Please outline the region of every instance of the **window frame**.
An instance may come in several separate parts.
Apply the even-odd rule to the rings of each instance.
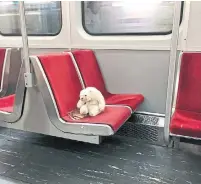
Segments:
[[[62,5],[61,1],[57,1],[55,2],[59,2],[59,4],[61,9],[60,16],[61,24],[60,28],[57,33],[53,34],[49,33],[51,34],[48,33],[44,34],[32,34],[34,33],[30,34],[27,33],[27,36],[35,37],[33,36],[37,37],[44,36],[44,37],[55,36],[59,35],[61,31],[63,26],[63,22],[62,9]],[[1,32],[1,31],[0,29],[0,34],[1,36],[5,36],[6,37],[7,36],[12,37],[19,36],[23,36],[20,34],[16,33],[12,34],[14,33],[10,34],[11,33],[6,34]]]
[[[81,1],[81,14],[82,18],[81,16],[82,26],[83,28],[86,33],[92,36],[154,36],[161,35],[159,36],[164,35],[170,35],[172,32],[172,28],[170,31],[162,32],[149,32],[143,33],[143,32],[127,33],[91,33],[87,28],[85,24],[85,20],[84,5],[85,1]],[[182,1],[181,3],[181,7],[180,22],[180,26],[181,24],[183,19],[184,7],[184,1]]]

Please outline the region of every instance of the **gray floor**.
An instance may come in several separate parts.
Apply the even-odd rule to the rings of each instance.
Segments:
[[[112,137],[106,140],[100,146],[66,140],[52,137],[35,134],[16,131],[0,128],[0,173],[2,177],[0,180],[1,184],[27,183],[40,184],[160,184],[201,184],[201,148],[192,146],[190,149],[174,150],[167,148],[146,144],[136,140],[117,137]]]

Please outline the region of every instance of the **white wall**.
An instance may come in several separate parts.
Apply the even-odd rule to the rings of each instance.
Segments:
[[[186,50],[191,51],[201,51],[201,17],[201,1],[195,1],[191,2],[191,3],[189,15],[188,25],[186,41]]]
[[[33,36],[29,37],[29,44],[31,48],[80,48],[103,49],[122,49],[145,50],[169,50],[170,48],[171,35],[157,36],[103,36],[99,37],[91,36],[86,33],[82,27],[81,20],[81,3],[78,1],[72,1],[70,2],[66,1],[62,1],[62,18],[63,22],[62,29],[59,35],[50,37],[44,36],[37,37]],[[201,51],[201,35],[200,37],[201,23],[200,19],[201,13],[201,1],[185,1],[184,5],[184,14],[182,23],[180,27],[179,49],[191,51]],[[21,37],[11,36],[12,37],[4,36],[0,35],[0,47],[18,47],[22,46]]]
[[[141,51],[123,50],[119,51],[115,50],[96,50],[95,52],[103,75],[106,83],[107,88],[110,92],[115,93],[139,93],[143,94],[145,98],[144,102],[137,111],[143,111],[155,113],[159,113],[164,114],[165,112],[166,93],[167,87],[168,74],[169,58],[169,51]]]
[[[146,50],[169,50],[170,48],[171,35],[142,36],[92,36],[86,33],[82,27],[81,10],[81,1],[62,1],[62,21],[63,19],[62,29],[59,35],[55,36],[38,36],[40,37],[30,36],[29,39],[29,44],[31,48],[80,48],[103,49],[123,49]],[[182,46],[183,42],[186,37],[186,31],[188,24],[188,16],[189,8],[192,12],[196,11],[193,16],[191,15],[194,20],[192,26],[197,26],[197,28],[201,24],[198,17],[195,19],[197,12],[199,15],[199,9],[201,9],[201,2],[191,2],[191,10],[190,7],[190,2],[185,2],[184,15],[182,23],[180,29],[179,48]],[[18,47],[22,46],[22,42],[20,37],[12,36],[13,37],[4,36],[0,35],[0,47]],[[195,37],[195,32],[193,32],[191,36]],[[199,35],[197,31],[197,35]],[[191,32],[188,33],[191,34]]]
[[[63,19],[62,29],[59,35],[50,37],[44,36],[37,37],[33,36],[29,37],[29,44],[31,48],[80,48],[103,49],[122,49],[145,50],[169,50],[170,48],[171,35],[151,36],[100,36],[102,37],[95,36],[91,36],[86,33],[82,27],[81,18],[81,3],[78,1],[62,1],[62,21]],[[185,1],[184,5],[184,14],[182,23],[180,27],[179,49],[185,49],[189,51],[201,51],[201,35],[200,37],[201,23],[200,19],[201,11],[201,1]],[[18,47],[22,46],[22,42],[20,37],[12,36],[13,37],[4,36],[0,35],[0,47]]]

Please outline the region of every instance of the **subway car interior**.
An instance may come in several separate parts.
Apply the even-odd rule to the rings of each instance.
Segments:
[[[201,1],[148,1],[126,0],[124,1],[0,1],[0,152],[0,183],[5,184],[152,184],[201,184],[201,179],[201,36],[200,32],[201,28]]]

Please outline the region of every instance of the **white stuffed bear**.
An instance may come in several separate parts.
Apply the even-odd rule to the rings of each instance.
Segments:
[[[95,116],[104,111],[105,107],[105,100],[103,96],[99,90],[98,90],[94,87],[88,87],[84,89],[80,92],[80,98],[77,104],[77,108],[80,109],[80,114],[85,114],[83,115],[89,114],[91,116]]]

